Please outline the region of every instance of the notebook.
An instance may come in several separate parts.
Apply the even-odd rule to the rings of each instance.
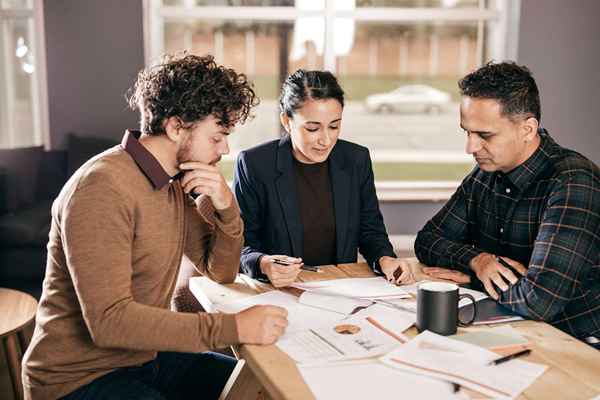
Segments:
[[[522,320],[524,318],[499,304],[490,297],[483,299],[476,302],[477,306],[477,314],[473,324],[476,325],[501,323]],[[473,303],[468,304],[459,308],[459,318],[463,321],[467,321],[471,319],[473,314]]]

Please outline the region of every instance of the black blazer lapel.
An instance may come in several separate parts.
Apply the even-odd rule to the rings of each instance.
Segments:
[[[302,235],[302,226],[299,211],[299,207],[293,167],[291,140],[288,134],[279,141],[277,153],[277,168],[280,173],[275,182],[279,200],[287,228],[288,233],[292,248],[292,252],[291,256],[298,257],[301,255],[303,246]]]
[[[334,210],[336,227],[336,256],[338,260],[345,258],[344,250],[347,237],[347,223],[349,220],[351,193],[351,178],[350,174],[346,169],[346,161],[344,155],[340,151],[340,147],[336,145],[332,151],[329,158],[330,175],[333,195]]]

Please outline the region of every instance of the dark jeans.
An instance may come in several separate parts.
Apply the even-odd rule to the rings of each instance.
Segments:
[[[157,358],[140,366],[121,368],[101,377],[65,396],[63,400],[94,400],[98,399],[115,400],[143,400],[189,399],[217,399],[236,365],[236,359],[221,354],[209,352],[196,354],[184,353],[163,352],[158,354]]]

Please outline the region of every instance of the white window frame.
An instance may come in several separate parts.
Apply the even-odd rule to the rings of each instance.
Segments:
[[[34,0],[30,9],[0,9],[0,22],[10,19],[29,19],[29,35],[32,39],[30,44],[34,57],[35,69],[31,81],[31,88],[33,111],[33,123],[34,129],[33,146],[42,145],[48,150],[50,145],[48,103],[46,57],[45,45],[43,0]],[[4,108],[5,115],[14,115],[15,111],[13,101],[14,83],[12,79],[12,63],[4,63],[5,67],[1,71],[0,79],[4,84],[5,91],[0,92],[0,107]],[[8,135],[8,148],[15,148],[18,142],[16,138],[20,131],[17,127],[12,126],[12,121],[8,119],[1,122],[2,133]],[[3,45],[5,53],[3,59],[9,56],[8,51],[13,47],[13,43],[8,43],[8,33],[3,31]],[[7,30],[7,25],[0,23],[2,31]]]
[[[518,52],[518,30],[521,4],[521,0],[493,0],[491,7],[485,9],[485,0],[479,0],[478,7],[452,8],[421,8],[359,7],[351,11],[334,10],[334,0],[324,0],[325,8],[319,11],[299,10],[293,7],[195,6],[193,0],[184,0],[184,6],[162,6],[162,0],[144,0],[144,28],[145,62],[148,67],[156,62],[164,52],[164,21],[187,21],[191,19],[212,20],[221,20],[288,21],[292,23],[301,17],[325,17],[325,28],[324,69],[336,72],[336,57],[333,50],[333,20],[340,17],[352,18],[357,22],[395,22],[404,24],[445,21],[472,23],[476,22],[478,27],[477,60],[482,61],[484,48],[483,31],[487,28],[486,34],[489,58],[498,61],[509,59],[515,60]],[[445,201],[452,195],[461,182],[451,181],[377,181],[376,185],[379,201]],[[468,159],[468,156],[449,155],[448,159],[441,160],[437,157],[438,161],[448,162]]]

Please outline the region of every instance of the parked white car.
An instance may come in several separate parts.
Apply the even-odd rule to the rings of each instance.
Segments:
[[[451,97],[449,93],[437,89],[423,84],[415,84],[402,86],[390,92],[370,95],[366,98],[365,102],[367,110],[373,112],[391,112],[395,111],[432,112],[432,111],[441,112],[451,101]]]

